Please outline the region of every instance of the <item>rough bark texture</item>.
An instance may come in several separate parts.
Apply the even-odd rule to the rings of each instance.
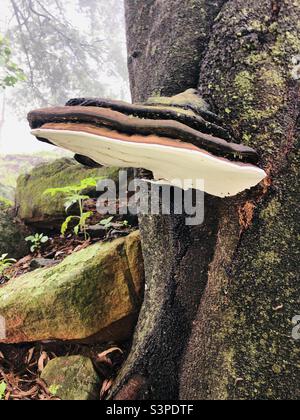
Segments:
[[[152,96],[171,96],[192,87],[197,87],[200,64],[207,45],[214,20],[226,0],[173,0],[169,1],[161,0],[126,0],[126,12],[128,40],[128,60],[132,94],[135,101],[143,101]]]
[[[210,99],[217,111],[226,115],[238,136],[260,151],[263,165],[268,169],[270,179],[263,192],[259,190],[234,200],[224,200],[220,214],[218,240],[206,290],[198,312],[183,364],[181,380],[181,397],[226,399],[231,398],[243,399],[247,398],[300,399],[299,343],[292,339],[292,318],[300,312],[299,263],[299,142],[299,82],[292,79],[293,59],[300,51],[300,3],[293,1],[261,1],[253,8],[253,1],[235,0],[227,3],[214,27],[207,53],[201,69],[200,90]]]
[[[154,94],[173,94],[196,85],[200,74],[199,89],[216,111],[225,117],[239,138],[260,151],[262,164],[269,172],[269,179],[258,188],[232,199],[219,200],[206,196],[206,215],[204,224],[196,228],[184,227],[184,217],[144,217],[140,219],[146,269],[146,294],[131,353],[111,396],[124,398],[265,399],[300,398],[299,343],[291,339],[292,318],[299,313],[299,190],[299,82],[291,77],[295,72],[292,58],[300,53],[300,3],[292,0],[274,1],[269,0],[191,1],[137,1],[127,0],[129,63],[133,97],[136,102]],[[180,48],[176,50],[171,47],[180,39]],[[195,36],[204,31],[205,37]]]

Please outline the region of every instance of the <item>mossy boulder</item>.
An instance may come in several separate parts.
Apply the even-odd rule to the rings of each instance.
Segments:
[[[82,356],[58,357],[50,361],[42,372],[41,377],[45,382],[52,395],[62,400],[94,400],[99,399],[100,381],[96,372],[90,359]]]
[[[122,340],[130,337],[139,311],[143,293],[144,277],[143,259],[142,255],[139,232],[135,231],[125,238],[118,239],[109,243],[98,243],[71,255],[62,262],[54,267],[37,270],[14,279],[0,288],[0,313],[6,321],[6,339],[1,342],[8,343],[16,343],[49,340],[77,340],[100,341]]]
[[[7,253],[10,258],[20,259],[28,253],[28,248],[25,239],[26,233],[24,227],[15,219],[14,215],[14,211],[12,207],[7,200],[0,199],[0,256]]]
[[[46,189],[53,188],[64,187],[70,185],[78,184],[83,179],[93,177],[102,177],[117,180],[119,171],[117,168],[87,168],[81,165],[71,158],[62,158],[49,163],[39,165],[33,169],[30,173],[20,176],[17,181],[16,200],[17,215],[25,223],[38,229],[49,230],[59,228],[66,215],[64,205],[64,200],[61,195],[53,196],[43,194]],[[95,188],[89,191],[84,191],[89,195],[95,192]]]

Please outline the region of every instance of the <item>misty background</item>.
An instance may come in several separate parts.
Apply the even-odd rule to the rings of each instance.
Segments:
[[[26,115],[31,109],[56,105],[63,105],[69,98],[93,96],[130,100],[128,77],[126,61],[126,48],[124,10],[123,0],[49,0],[45,1],[33,0],[1,0],[0,9],[0,33],[8,39],[12,54],[12,60],[25,72],[26,80],[18,82],[15,86],[0,90],[0,157],[10,154],[29,154],[38,152],[51,153],[55,148],[39,142],[30,135]]]

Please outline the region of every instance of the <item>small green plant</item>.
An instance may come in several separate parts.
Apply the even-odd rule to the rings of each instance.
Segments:
[[[7,387],[6,383],[2,381],[1,383],[0,381],[0,400],[3,400],[5,397],[5,395]]]
[[[49,387],[49,392],[54,396],[56,396],[60,389],[62,388],[61,385],[56,385],[54,384]]]
[[[26,242],[31,242],[32,244],[30,248],[30,251],[33,253],[40,250],[43,244],[47,243],[49,239],[49,237],[43,234],[40,234],[36,233],[35,235],[27,236],[29,237],[25,238]]]
[[[114,218],[115,217],[110,217],[105,219],[104,219],[100,221],[100,225],[104,226],[107,230],[108,229],[112,227],[112,222]]]
[[[3,197],[0,197],[0,205],[3,205],[5,207],[9,207],[13,205],[13,202],[12,201],[7,199]]]
[[[67,213],[73,205],[77,203],[79,208],[79,215],[72,215],[68,216],[64,222],[61,227],[61,233],[65,236],[71,222],[77,222],[73,230],[76,236],[78,236],[79,232],[84,234],[85,241],[88,239],[87,228],[87,220],[92,216],[93,212],[84,212],[84,201],[90,198],[89,196],[82,193],[85,189],[97,186],[97,182],[102,178],[88,178],[84,179],[78,184],[68,186],[59,188],[50,188],[45,191],[44,190],[44,194],[50,194],[52,197],[60,194],[66,197],[65,205],[65,209]]]
[[[0,35],[0,89],[4,89],[7,87],[11,87],[15,85],[20,81],[25,81],[26,77],[22,69],[17,66],[12,60],[12,53],[8,39],[1,34]]]
[[[16,260],[11,258],[7,258],[8,254],[2,254],[2,256],[0,258],[0,275],[3,275],[6,269],[12,266],[16,261]]]

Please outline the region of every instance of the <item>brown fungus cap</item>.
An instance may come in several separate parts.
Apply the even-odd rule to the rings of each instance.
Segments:
[[[104,127],[123,134],[132,135],[136,134],[145,137],[153,134],[159,137],[166,137],[179,140],[183,142],[192,144],[217,156],[224,157],[233,160],[238,159],[247,162],[255,162],[258,158],[256,151],[249,147],[224,140],[224,139],[210,135],[194,129],[187,125],[172,119],[148,119],[140,118],[107,108],[94,107],[90,106],[66,106],[62,107],[57,107],[34,110],[28,114],[28,118],[31,128],[36,129],[47,123],[78,123],[94,125],[96,127]]]
[[[186,188],[200,188],[196,182],[200,179],[204,181],[203,189],[210,194],[222,197],[234,195],[259,183],[266,175],[264,171],[252,164],[258,160],[256,150],[233,142],[230,133],[219,125],[220,121],[217,116],[211,113],[203,100],[195,94],[195,90],[189,91],[171,98],[150,99],[146,104],[130,104],[125,102],[100,99],[72,99],[66,106],[41,109],[30,112],[28,118],[33,134],[42,141],[46,141],[74,152],[81,163],[91,166],[97,165],[144,168],[153,172],[155,181],[166,183]],[[185,186],[181,183],[187,179],[190,180]]]

